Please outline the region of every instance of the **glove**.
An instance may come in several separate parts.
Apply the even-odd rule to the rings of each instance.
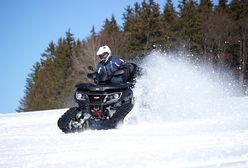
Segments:
[[[96,77],[96,73],[89,73],[88,72],[87,77],[91,79],[95,79]]]

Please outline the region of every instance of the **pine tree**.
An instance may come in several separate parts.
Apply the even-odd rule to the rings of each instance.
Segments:
[[[185,44],[188,49],[192,52],[200,53],[201,51],[201,47],[202,31],[202,27],[200,18],[198,14],[196,1],[192,0],[187,1],[185,0],[181,2],[179,6],[180,10],[180,17],[178,22],[178,26],[180,30],[180,36],[182,40]]]
[[[240,4],[239,0],[232,0],[230,4],[230,10],[229,11],[231,12],[229,12],[234,20],[239,20],[240,16],[242,12],[241,4]]]
[[[176,47],[176,41],[178,41],[176,26],[177,18],[178,20],[177,15],[175,9],[173,5],[172,0],[168,0],[164,7],[163,14],[162,12],[161,19],[161,39],[160,43],[162,44],[164,49],[171,49],[172,47]]]
[[[227,8],[227,0],[219,0],[219,4],[217,8],[218,9],[222,10],[226,10]]]
[[[228,12],[228,6],[226,1],[224,0],[220,0],[218,6],[214,9],[214,13],[210,18],[208,22],[207,28],[208,28],[207,36],[208,42],[211,47],[213,57],[211,57],[211,61],[217,66],[220,68],[229,68],[234,66],[235,58],[231,53],[230,55],[230,49],[232,46],[234,41],[236,41],[235,38],[237,30],[237,26],[234,21],[230,16]]]
[[[127,40],[127,46],[129,53],[133,56],[140,56],[152,49],[152,45],[159,43],[161,34],[160,26],[159,22],[160,18],[160,10],[159,5],[152,0],[149,0],[149,2],[144,1],[143,0],[141,4],[135,3],[134,8],[135,9],[133,9],[129,7],[124,15],[124,33],[125,37]]]
[[[232,48],[237,50],[233,53],[239,53],[237,57],[239,58],[239,68],[238,66],[239,72],[239,80],[242,85],[244,85],[247,83],[248,79],[248,53],[247,49],[248,45],[248,1],[244,0],[238,0],[240,1],[232,0],[230,5],[230,9],[231,15],[236,22],[236,23],[238,27],[237,36],[238,36],[238,40],[236,40],[236,48]]]
[[[118,26],[115,18],[113,14],[110,21],[109,19],[106,19],[104,25],[103,24],[102,34],[103,32],[109,34],[110,34],[114,32],[119,32],[120,30]]]
[[[123,14],[124,20],[124,37],[127,45],[127,49],[128,55],[133,56],[142,55],[142,54],[144,51],[143,45],[142,44],[144,40],[144,37],[142,31],[141,12],[141,8],[138,2],[137,1],[134,5],[134,10],[132,7],[128,6],[125,13]]]
[[[199,15],[201,23],[202,29],[202,37],[201,42],[203,54],[203,59],[208,60],[210,56],[209,55],[207,59],[207,55],[211,53],[212,50],[208,36],[209,33],[211,33],[208,28],[212,26],[212,24],[210,20],[213,15],[213,4],[211,0],[201,0],[200,2],[198,12],[199,10]]]
[[[144,50],[147,51],[151,50],[153,45],[158,43],[159,41],[159,39],[162,33],[161,32],[159,23],[160,19],[160,8],[158,4],[153,1],[155,0],[149,0],[149,4],[144,1],[142,2],[141,17],[143,29],[144,37]]]
[[[200,0],[199,8],[199,12],[205,17],[201,19],[209,19],[207,18],[206,17],[213,12],[213,5],[212,0]]]
[[[38,62],[36,62],[31,70],[31,73],[29,73],[27,79],[26,78],[26,83],[25,87],[24,96],[19,102],[20,104],[17,110],[17,112],[30,111],[32,110],[32,101],[35,97],[34,90],[35,85],[37,81],[39,71],[41,70],[41,64]]]
[[[32,71],[33,71],[29,76],[27,80],[25,96],[21,101],[21,105],[19,110],[23,110],[28,111],[49,109],[60,108],[66,107],[66,100],[70,92],[71,80],[70,76],[71,72],[72,62],[71,58],[72,54],[72,50],[75,45],[75,41],[72,35],[69,30],[66,34],[66,38],[60,38],[57,47],[52,41],[48,47],[42,55],[42,58],[40,62],[36,63]]]

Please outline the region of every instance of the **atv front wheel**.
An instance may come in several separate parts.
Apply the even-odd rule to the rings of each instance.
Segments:
[[[72,107],[74,108],[71,108],[62,115],[59,119],[57,123],[58,127],[65,133],[69,133],[78,132],[82,131],[88,128],[88,121],[86,120],[84,120],[84,114],[88,113],[84,110],[82,110],[77,107]]]

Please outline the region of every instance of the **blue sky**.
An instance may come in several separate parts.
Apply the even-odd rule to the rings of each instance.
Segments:
[[[27,75],[31,72],[31,69],[35,62],[39,61],[43,52],[51,41],[57,42],[58,38],[64,36],[69,27],[75,38],[84,39],[88,36],[93,25],[99,32],[106,18],[111,18],[112,14],[114,14],[118,24],[122,26],[122,15],[125,8],[129,5],[133,6],[134,2],[142,2],[142,0],[61,0],[2,0],[0,3],[0,19],[1,23],[0,28],[0,59],[1,57],[0,66],[1,78],[0,87],[0,113],[6,113],[15,112],[19,104],[19,100],[23,97]],[[164,0],[154,0],[158,2],[162,8],[166,1]],[[174,1],[175,5],[177,7],[178,1]]]

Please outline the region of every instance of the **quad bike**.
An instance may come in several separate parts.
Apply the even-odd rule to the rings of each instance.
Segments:
[[[96,73],[89,73],[87,76],[92,79],[94,79],[95,83],[85,83],[77,84],[74,98],[78,106],[71,108],[62,115],[59,119],[57,123],[58,127],[65,133],[79,132],[90,129],[94,130],[109,129],[117,128],[118,124],[122,122],[126,116],[132,109],[134,105],[134,98],[132,88],[134,87],[136,78],[140,72],[140,68],[135,64],[131,64],[127,63],[123,68],[117,71],[110,77],[106,75],[99,75]],[[110,82],[112,78],[119,76],[126,76],[127,82],[120,84],[115,84]],[[92,67],[88,68],[93,71]]]

